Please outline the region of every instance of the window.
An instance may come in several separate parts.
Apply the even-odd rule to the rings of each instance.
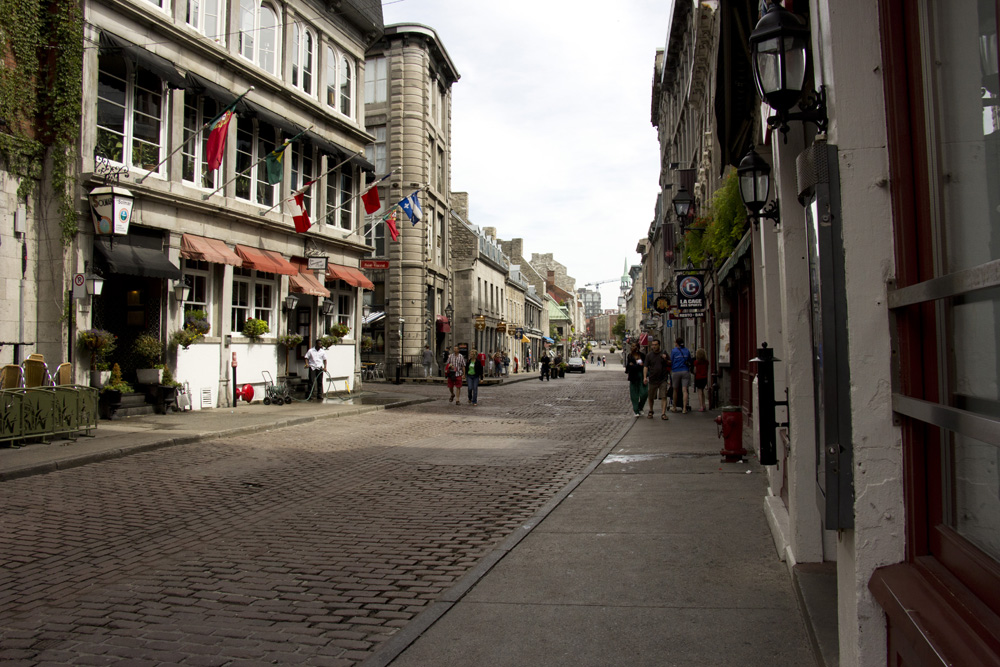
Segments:
[[[386,125],[369,128],[371,133],[375,136],[375,142],[366,146],[365,152],[367,160],[374,164],[376,174],[383,175],[387,173]]]
[[[435,252],[435,257],[438,265],[445,266],[444,257],[443,234],[443,225],[442,216],[439,215],[434,218]]]
[[[335,109],[337,108],[337,66],[338,60],[333,48],[328,46],[326,50],[325,68],[326,86],[326,105]]]
[[[203,310],[206,314],[210,313],[209,303],[210,285],[210,266],[208,262],[196,260],[182,259],[182,265],[183,281],[192,287],[190,293],[184,304],[184,313],[194,310]]]
[[[385,224],[382,220],[382,216],[376,216],[374,220],[370,218],[366,219],[364,230],[365,240],[366,244],[374,248],[373,256],[380,257],[387,257]]]
[[[245,58],[255,63],[262,69],[275,75],[276,56],[278,44],[278,27],[277,16],[274,10],[267,4],[258,4],[257,0],[240,0],[240,17],[239,52]]]
[[[239,116],[237,120],[237,157],[236,170],[239,174],[236,179],[236,197],[266,206],[272,206],[275,201],[276,186],[270,185],[267,180],[266,163],[259,160],[275,149],[274,128],[246,116]]]
[[[222,43],[224,31],[219,0],[188,0],[186,19],[188,25],[212,40]]]
[[[323,331],[327,331],[333,324],[342,324],[351,328],[351,332],[346,337],[351,338],[358,338],[354,331],[354,314],[355,288],[341,280],[325,282],[325,286],[331,293],[329,299],[337,304],[336,311],[330,315],[325,316]]]
[[[352,170],[351,165],[346,165],[341,169],[340,180],[340,228],[347,230],[354,230],[354,211],[353,206],[354,194]]]
[[[422,220],[424,224],[420,225],[425,229],[421,232],[425,235],[425,259],[429,262],[434,260],[433,211],[428,208],[424,208],[424,214]]]
[[[99,60],[97,126],[95,154],[126,166],[162,174],[165,166],[158,165],[162,157],[161,149],[164,145],[164,86],[159,77],[140,67],[133,68],[119,55],[102,55]]]
[[[349,117],[353,117],[352,108],[353,89],[352,86],[353,69],[350,60],[345,56],[341,61],[341,75],[339,83],[340,91],[340,109],[341,113]]]
[[[445,157],[443,149],[439,147],[437,150],[436,177],[437,181],[437,187],[438,191],[443,193],[446,192],[445,185]]]
[[[273,336],[275,323],[274,317],[274,296],[276,289],[275,274],[271,273],[260,272],[242,267],[234,267],[233,274],[231,333],[240,335],[245,322],[251,318],[260,319],[267,323]]]
[[[365,76],[365,103],[381,103],[386,101],[387,97],[387,59],[383,56],[371,57],[366,61]]]
[[[213,100],[186,92],[185,96],[184,119],[184,134],[185,142],[181,150],[182,158],[182,180],[204,188],[215,189],[218,175],[225,172],[222,167],[216,171],[209,171],[205,157],[208,138],[211,132],[210,128],[204,128],[199,139],[198,130],[217,115],[219,111],[218,104]]]
[[[314,178],[314,172],[313,147],[311,143],[299,140],[291,146],[291,173],[290,190],[295,191]],[[303,194],[303,203],[311,218],[315,216],[313,188],[309,187]]]
[[[292,70],[292,85],[300,89],[307,94],[313,94],[314,50],[315,41],[312,32],[296,23],[293,27]]]

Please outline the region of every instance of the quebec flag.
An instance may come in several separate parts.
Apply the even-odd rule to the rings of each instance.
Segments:
[[[415,226],[422,217],[422,211],[418,199],[419,189],[409,196],[401,200],[398,205],[406,214],[414,226]]]

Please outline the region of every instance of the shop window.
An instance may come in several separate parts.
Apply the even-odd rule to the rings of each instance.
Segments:
[[[265,321],[271,330],[268,335],[275,335],[274,329],[276,322],[274,314],[275,308],[276,278],[274,273],[259,272],[241,267],[234,267],[231,309],[231,333],[241,336],[244,324],[248,319],[253,318]]]
[[[163,81],[156,75],[140,67],[136,67],[118,55],[101,54],[99,58],[97,126],[95,154],[133,169],[163,174],[164,166],[159,164],[164,153],[164,121],[165,91]]]

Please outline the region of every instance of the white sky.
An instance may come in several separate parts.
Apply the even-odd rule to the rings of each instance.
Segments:
[[[387,0],[383,2],[384,23],[418,23],[434,28],[462,78],[453,86],[451,190],[469,192],[471,222],[481,227],[494,226],[500,239],[524,238],[525,254],[552,252],[580,287],[593,281],[614,280],[601,286],[602,308],[616,308],[623,265],[639,263],[635,248],[654,217],[659,169],[657,134],[649,119],[655,51],[665,44],[669,3],[662,0],[625,0],[615,3],[586,0]]]

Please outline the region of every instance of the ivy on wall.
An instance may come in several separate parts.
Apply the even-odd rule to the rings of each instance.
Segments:
[[[704,260],[712,258],[718,266],[731,256],[745,233],[747,221],[746,209],[740,197],[738,179],[735,170],[731,170],[724,180],[722,185],[713,195],[708,211],[688,228],[683,241],[684,258],[696,266],[701,265]]]
[[[82,8],[77,2],[62,0],[0,0],[0,16],[4,17],[0,30],[3,65],[0,69],[0,154],[9,172],[19,179],[18,198],[25,199],[31,195],[42,174],[42,162],[47,152],[52,158],[52,190],[58,202],[60,234],[63,245],[68,247],[79,230],[74,198],[75,188],[74,175],[82,106],[83,34]]]

